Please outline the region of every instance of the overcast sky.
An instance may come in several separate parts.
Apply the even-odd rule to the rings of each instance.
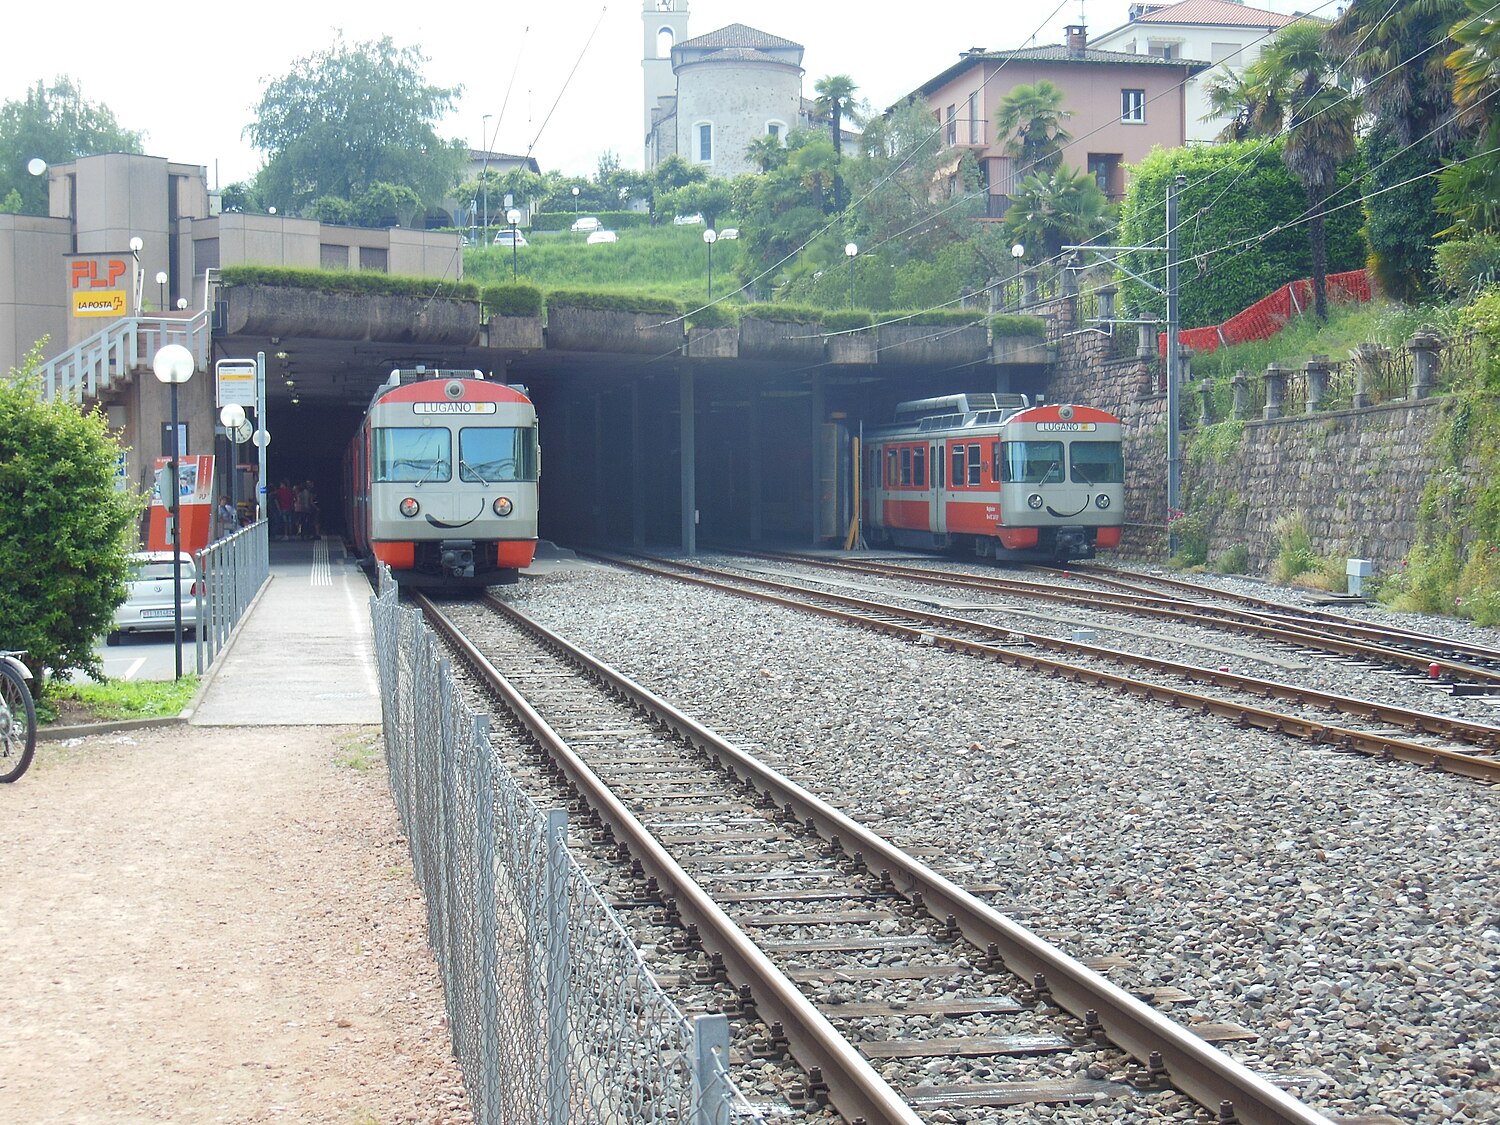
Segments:
[[[289,72],[294,61],[331,46],[337,29],[352,43],[390,35],[397,45],[418,47],[428,58],[426,77],[431,84],[464,87],[457,111],[441,123],[440,132],[482,148],[483,115],[491,114],[489,140],[494,150],[533,155],[544,169],[592,175],[602,152],[612,149],[627,168],[643,163],[642,0],[613,0],[607,6],[572,0],[531,5],[465,4],[264,0],[247,6],[158,7],[80,0],[63,10],[28,3],[9,16],[0,66],[0,100],[14,100],[37,81],[67,75],[80,84],[86,99],[109,107],[123,127],[144,131],[146,153],[207,167],[210,187],[249,178],[264,160],[241,136],[267,83]],[[876,109],[893,103],[974,47],[997,49],[1062,42],[1065,25],[1083,20],[1094,35],[1126,23],[1128,0],[946,0],[941,4],[903,4],[881,0],[859,6],[802,0],[677,0],[688,4],[690,37],[739,22],[805,46],[803,92],[810,98],[817,78],[848,73]],[[1253,6],[1276,12],[1313,11],[1332,18],[1335,4],[1311,0],[1258,0]]]

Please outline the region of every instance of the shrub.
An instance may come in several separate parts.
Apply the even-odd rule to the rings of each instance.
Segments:
[[[883,313],[881,317],[882,321],[899,319],[901,323],[922,326],[942,326],[959,327],[985,323],[987,315],[973,310],[955,309],[929,309],[910,312]],[[1042,334],[1045,335],[1045,322],[1044,320]]]
[[[1248,548],[1243,544],[1234,544],[1222,553],[1214,563],[1214,570],[1220,574],[1246,574],[1249,567],[1249,555]]]
[[[541,289],[535,286],[517,283],[486,286],[482,292],[482,304],[490,315],[509,317],[534,317],[542,315],[543,297]]]
[[[93,648],[97,638],[111,629],[115,608],[124,600],[128,553],[135,547],[136,522],[146,503],[141,494],[115,490],[115,471],[120,449],[99,408],[85,413],[69,401],[43,399],[36,375],[42,344],[37,344],[18,371],[0,381],[0,575],[0,621],[4,621],[6,647],[25,649],[39,695],[46,692],[40,673],[43,667],[60,680],[76,669],[102,679],[102,666]]]
[[[1178,544],[1177,552],[1169,559],[1168,565],[1174,569],[1200,568],[1206,564],[1210,526],[1210,515],[1204,511],[1194,511],[1171,525]]]
[[[872,314],[868,310],[847,309],[830,311],[824,314],[822,320],[823,332],[834,333],[870,327],[873,322]]]
[[[1441,243],[1437,248],[1435,256],[1437,277],[1442,286],[1449,291],[1467,297],[1471,297],[1500,280],[1500,235],[1485,231],[1470,238]]]
[[[1304,513],[1299,510],[1283,514],[1272,524],[1272,533],[1278,545],[1278,553],[1272,565],[1271,574],[1274,580],[1281,583],[1291,583],[1300,576],[1316,571],[1321,561],[1318,555],[1314,552]]]
[[[802,306],[767,303],[758,303],[745,306],[741,313],[742,317],[756,319],[812,325],[821,323],[827,314],[825,310]]]
[[[700,308],[688,315],[687,320],[690,327],[705,328],[713,328],[737,326],[739,322],[739,312],[736,306],[721,302]]]
[[[608,311],[681,316],[684,311],[681,303],[673,299],[639,294],[613,293],[579,290],[553,290],[547,294],[546,303],[549,308],[570,307]]]
[[[474,283],[430,278],[404,277],[368,271],[345,271],[255,266],[224,267],[221,277],[224,285],[257,285],[271,287],[306,289],[321,292],[366,295],[440,297],[477,300],[480,288]]]
[[[1042,317],[1007,314],[999,314],[989,318],[989,327],[994,337],[1031,337],[1044,340],[1047,333],[1047,323]]]

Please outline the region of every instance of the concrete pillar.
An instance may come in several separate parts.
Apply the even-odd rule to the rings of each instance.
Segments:
[[[1432,333],[1417,333],[1406,345],[1413,358],[1413,375],[1409,393],[1412,399],[1421,399],[1429,396],[1437,381],[1439,370],[1439,354],[1442,340]]]
[[[681,548],[687,556],[696,555],[696,484],[694,376],[692,370],[684,370],[678,375],[680,416],[679,423],[680,456],[681,536]]]
[[[1248,396],[1248,372],[1242,369],[1236,371],[1230,381],[1232,396],[1231,419],[1237,421],[1243,420],[1246,416]]]
[[[1288,378],[1291,371],[1282,365],[1273,363],[1268,365],[1265,371],[1266,395],[1266,404],[1263,410],[1263,419],[1273,419],[1282,417]]]
[[[1096,292],[1098,299],[1098,318],[1102,321],[1112,321],[1115,317],[1115,303],[1118,292],[1118,287],[1112,284],[1108,284],[1099,288]]]
[[[1198,392],[1200,396],[1200,408],[1199,425],[1205,427],[1213,423],[1212,409],[1213,391],[1213,383],[1211,379],[1204,379],[1198,385]]]
[[[1138,326],[1138,336],[1137,359],[1150,359],[1155,357],[1159,354],[1157,320],[1153,314],[1147,313],[1142,316],[1142,322]]]
[[[1362,409],[1371,405],[1371,396],[1369,390],[1371,375],[1379,362],[1382,349],[1378,345],[1362,344],[1356,348],[1353,362],[1355,381],[1351,404],[1354,409]]]
[[[1308,388],[1306,409],[1308,413],[1320,412],[1328,391],[1330,371],[1329,361],[1327,355],[1316,355],[1305,361],[1304,368]]]
[[[641,402],[642,380],[632,380],[630,384],[631,398],[631,473],[632,521],[632,546],[638,550],[643,550],[646,542],[646,517],[647,505],[645,499],[645,443],[643,433],[643,414]]]

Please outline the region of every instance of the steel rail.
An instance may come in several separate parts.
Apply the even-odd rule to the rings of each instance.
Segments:
[[[651,574],[753,598],[958,651],[1047,672],[1075,682],[1090,682],[1207,714],[1215,714],[1237,723],[1349,750],[1435,768],[1485,782],[1500,782],[1500,758],[1431,747],[1378,733],[1359,731],[1084,667],[1021,652],[1007,647],[976,642],[870,616],[875,613],[994,635],[1003,633],[1023,642],[1141,666],[1259,695],[1278,695],[1303,703],[1311,702],[1392,725],[1415,726],[1421,732],[1468,738],[1476,744],[1494,746],[1500,738],[1499,728],[1234,674],[1219,672],[1062,639],[1023,634],[928,611],[916,610],[674,561],[667,565],[754,586],[767,587],[852,607],[838,610],[765,591],[724,585],[718,579],[662,570],[627,558],[596,554],[595,558]]]
[[[1118,611],[1123,604],[1139,614],[1180,621],[1209,628],[1230,629],[1277,642],[1318,649],[1341,656],[1374,661],[1430,675],[1434,652],[1416,652],[1382,643],[1380,639],[1397,635],[1414,643],[1420,634],[1405,636],[1362,626],[1343,628],[1337,618],[1325,620],[1322,614],[1303,620],[1280,613],[1214,607],[1197,603],[1185,604],[1159,594],[1137,592],[1118,599],[1095,591],[1067,591],[1009,578],[953,574],[896,563],[740,551],[755,557],[777,558],[817,566],[899,577],[941,585],[988,592],[1003,591],[1043,600]],[[1450,655],[1441,658],[1447,673],[1500,686],[1500,669],[1456,660]],[[1479,647],[1454,645],[1444,651],[1464,653],[1478,660],[1500,661],[1500,653]],[[1320,623],[1331,627],[1343,636],[1318,631]],[[1442,638],[1427,638],[1435,646]],[[1129,589],[1138,589],[1125,583],[1115,583]],[[1096,580],[1092,572],[1082,576]]]
[[[1107,1039],[1201,1105],[1243,1125],[1328,1125],[1330,1120],[975,897],[783,775],[723,739],[697,721],[503,602],[487,599],[495,608],[589,669],[591,675],[648,712],[723,770],[741,779],[875,875],[888,876],[896,890],[941,921],[951,918],[971,944],[1088,1026],[1101,1025]],[[730,973],[767,972],[767,984],[750,978],[759,1012],[781,1020],[794,1047],[812,1030],[838,1034],[678,866],[582,762],[563,746],[563,768],[606,822],[615,827],[645,868],[678,897],[679,913],[698,924],[706,942],[732,941],[722,949]],[[838,1109],[850,1120],[862,1115],[870,1125],[888,1118],[850,1112],[845,1103],[853,1099],[841,1092],[844,1072],[820,1063]],[[789,1015],[805,1011],[805,1022],[788,1023],[774,1005],[784,1005]],[[846,1053],[823,1047],[829,1056],[840,1062]],[[525,724],[549,732],[538,716]],[[763,1004],[761,988],[771,988]]]
[[[430,600],[418,593],[412,597],[429,621],[489,685],[615,837],[674,900],[682,919],[697,927],[704,945],[723,955],[725,969],[733,983],[751,986],[758,1012],[768,1023],[779,1022],[798,1061],[806,1068],[820,1067],[836,1109],[850,1122],[862,1120],[868,1125],[922,1125],[921,1118],[688,874],[594,772]],[[561,638],[491,597],[486,602],[586,668],[590,673],[639,707],[670,716],[669,725],[684,737],[703,728],[607,666],[591,659]]]

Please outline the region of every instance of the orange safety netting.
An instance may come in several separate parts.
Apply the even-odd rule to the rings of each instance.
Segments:
[[[1179,331],[1179,342],[1199,354],[1211,352],[1218,347],[1267,339],[1279,332],[1293,317],[1310,308],[1313,302],[1312,279],[1301,279],[1280,287],[1267,296],[1219,325]],[[1368,301],[1372,298],[1368,272],[1362,269],[1327,275],[1326,290],[1329,301]],[[1166,355],[1166,332],[1158,334],[1159,355]]]

